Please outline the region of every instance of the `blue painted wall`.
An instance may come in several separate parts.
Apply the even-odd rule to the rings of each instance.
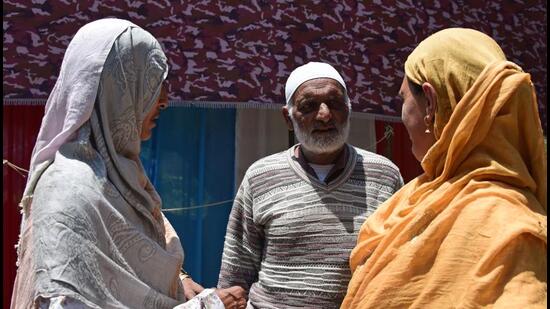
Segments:
[[[194,280],[207,288],[216,286],[219,272],[226,226],[234,195],[235,155],[235,109],[216,109],[185,107],[170,107],[163,111],[154,130],[152,139],[143,143],[141,156],[145,168],[152,182],[162,198],[166,216],[173,225],[182,241],[185,253],[184,267]],[[231,200],[219,205],[202,208],[193,208],[197,206],[214,203]],[[168,211],[176,208],[185,208],[177,211]]]

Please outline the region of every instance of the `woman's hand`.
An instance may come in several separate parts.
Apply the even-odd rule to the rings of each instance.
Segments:
[[[215,292],[223,303],[226,309],[245,309],[247,301],[246,298],[246,291],[242,287],[238,286],[234,286],[224,289],[216,289]]]
[[[184,288],[184,294],[187,300],[191,299],[204,290],[204,289],[205,288],[193,281],[191,277],[188,276],[184,278],[183,277],[182,281]]]

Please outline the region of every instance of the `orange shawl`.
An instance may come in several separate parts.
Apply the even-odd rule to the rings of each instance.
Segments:
[[[383,204],[362,226],[357,245],[351,255],[350,263],[353,273],[342,308],[462,308],[495,307],[519,308],[546,307],[547,285],[547,238],[546,163],[543,138],[531,76],[512,63],[499,59],[483,66],[474,80],[457,99],[458,104],[451,104],[448,120],[440,117],[438,125],[443,131],[422,162],[425,173],[409,183]],[[440,36],[419,47],[424,56],[408,57],[414,62],[431,53],[436,45],[448,47],[453,37],[469,38],[468,43],[472,46],[487,38],[476,31],[461,29],[449,29],[440,32]],[[425,60],[420,65],[408,67],[407,76],[414,80],[414,71],[428,71]],[[447,85],[453,81],[435,86],[439,98],[450,89],[460,89]],[[438,74],[442,76],[448,66],[441,60]],[[465,50],[466,57],[477,57],[476,50]],[[416,82],[426,81],[420,73]]]

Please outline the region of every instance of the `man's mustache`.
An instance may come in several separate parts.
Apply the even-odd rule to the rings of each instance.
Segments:
[[[335,129],[338,131],[340,131],[345,124],[344,122],[342,125],[337,125],[336,123],[332,122],[325,123],[323,122],[315,122],[314,121],[313,126],[310,131],[323,130],[328,130]]]

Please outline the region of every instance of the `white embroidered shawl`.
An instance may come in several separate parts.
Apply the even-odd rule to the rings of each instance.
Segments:
[[[168,73],[167,60],[157,40],[146,31],[127,21],[115,19],[104,19],[87,24],[78,31],[66,51],[59,77],[46,105],[46,111],[31,160],[31,174],[21,203],[24,213],[18,253],[19,267],[12,298],[12,308],[31,308],[42,298],[65,296],[76,299],[93,308],[172,308],[184,301],[183,290],[178,274],[183,261],[183,252],[180,241],[170,224],[161,213],[161,200],[146,175],[139,158],[141,122],[160,93],[161,84]]]

